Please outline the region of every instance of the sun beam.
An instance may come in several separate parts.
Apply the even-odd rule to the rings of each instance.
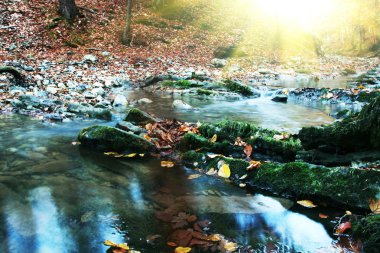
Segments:
[[[298,26],[308,31],[316,29],[329,20],[331,20],[331,17],[337,5],[336,0],[251,0],[253,4],[253,8],[257,8],[262,10],[265,14],[274,18],[278,19],[278,21],[285,25],[292,26]]]

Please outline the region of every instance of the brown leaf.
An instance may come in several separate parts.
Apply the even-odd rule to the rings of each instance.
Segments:
[[[376,202],[375,199],[371,198],[370,200],[370,204],[369,206],[371,211],[375,214],[380,214],[380,200],[379,198]]]
[[[244,153],[245,153],[247,157],[250,157],[252,153],[253,149],[251,145],[246,145],[244,149]]]
[[[155,214],[156,218],[162,221],[167,222],[171,222],[173,218],[173,215],[164,211],[159,211],[155,212]]]

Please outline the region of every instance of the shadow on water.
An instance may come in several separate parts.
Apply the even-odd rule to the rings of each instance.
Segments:
[[[195,214],[202,219],[212,220],[212,230],[238,240],[242,244],[251,244],[263,249],[270,242],[287,249],[281,252],[306,251],[314,252],[316,249],[330,247],[334,241],[321,222],[309,218],[310,213],[304,209],[302,213],[288,210],[293,206],[293,201],[258,194],[250,195],[243,190],[215,178],[203,176],[194,180],[187,180],[188,175],[194,173],[183,167],[161,168],[158,160],[146,158],[120,160],[72,145],[79,130],[83,127],[95,123],[90,121],[82,123],[51,125],[17,115],[10,117],[0,116],[0,156],[0,252],[8,253],[21,252],[39,253],[62,252],[106,252],[107,248],[101,243],[107,239],[119,243],[127,241],[130,245],[143,252],[169,252],[173,251],[166,245],[166,240],[172,231],[171,227],[155,218],[155,211],[173,208]],[[153,234],[163,235],[154,246],[146,243],[146,237]]]

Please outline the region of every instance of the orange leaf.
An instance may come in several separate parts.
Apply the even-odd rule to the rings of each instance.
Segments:
[[[244,153],[245,153],[247,157],[250,157],[252,153],[253,149],[251,145],[246,145],[244,149]]]
[[[342,234],[349,229],[351,229],[351,222],[344,222],[346,223],[341,223],[338,227],[336,231],[336,234]]]
[[[321,213],[319,215],[320,218],[325,219],[329,217],[328,215]]]
[[[369,206],[371,211],[375,214],[380,214],[380,200],[379,198],[376,202],[372,197],[370,200],[370,206]]]
[[[250,164],[246,169],[249,171],[254,169],[258,169],[261,165],[261,162],[259,161],[251,161]]]
[[[161,161],[161,167],[166,167],[170,168],[174,167],[174,163],[171,161]]]

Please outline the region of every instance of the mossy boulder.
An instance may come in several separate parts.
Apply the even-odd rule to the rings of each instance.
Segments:
[[[380,246],[380,215],[378,214],[376,215],[370,215],[361,219],[357,221],[352,222],[352,229],[354,237],[361,240],[363,243],[363,251],[367,253],[375,253],[379,252]]]
[[[336,153],[344,153],[361,151],[366,150],[380,150],[380,97],[373,99],[371,103],[365,106],[359,114],[351,116],[339,122],[336,122],[330,125],[321,127],[307,127],[300,130],[299,137],[304,148],[308,150],[313,149],[318,149],[325,152]]]
[[[157,119],[147,113],[140,110],[136,108],[133,108],[128,111],[126,116],[125,121],[130,122],[137,125],[144,125],[149,123],[153,123],[157,122]]]
[[[282,133],[273,130],[261,128],[249,123],[236,121],[224,120],[215,124],[202,124],[199,128],[199,132],[203,137],[210,138],[214,135],[217,135],[218,142],[223,142],[234,143],[239,136],[244,141],[252,146],[256,152],[262,153],[262,154],[274,156],[280,160],[289,161],[294,161],[297,153],[302,149],[300,141],[296,138],[291,136],[282,140],[274,138],[276,135],[281,137]]]
[[[116,128],[105,126],[93,126],[86,128],[82,129],[78,137],[79,142],[84,146],[94,148],[98,150],[107,151],[125,152],[142,153],[154,151],[154,146],[152,143],[145,139],[132,133],[127,132]]]
[[[235,92],[244,96],[250,96],[254,95],[254,93],[250,87],[246,85],[230,80],[225,80],[224,83],[227,89],[232,92]]]
[[[282,163],[264,163],[257,169],[250,171],[246,171],[249,164],[246,160],[219,156],[211,158],[205,153],[190,151],[183,154],[182,158],[185,165],[200,168],[207,171],[211,168],[217,169],[218,163],[222,160],[229,165],[231,172],[231,178],[239,183],[243,182],[251,186],[269,190],[280,195],[288,196],[292,196],[296,198],[311,198],[327,200],[338,206],[346,206],[354,209],[369,210],[369,200],[380,193],[380,173],[377,171],[338,167],[330,168],[322,166],[318,166],[300,162]],[[246,174],[249,174],[243,181],[236,179]]]
[[[116,128],[129,132],[131,132],[138,135],[142,133],[146,133],[147,131],[145,129],[135,125],[129,122],[124,121],[120,121],[116,124]]]

